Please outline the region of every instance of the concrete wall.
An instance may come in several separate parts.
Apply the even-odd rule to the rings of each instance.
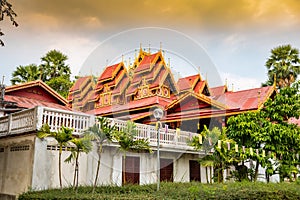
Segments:
[[[13,194],[11,195],[19,194],[30,189],[32,179],[32,169],[34,146],[34,136],[20,136],[16,137],[1,138],[0,142],[0,193],[5,194]]]
[[[43,139],[45,140],[36,139],[35,148],[35,157],[33,167],[32,188],[36,190],[52,188],[59,188],[58,169],[58,150],[54,150],[55,148],[56,142],[50,138]],[[98,179],[98,185],[115,185],[122,186],[122,158],[124,154],[115,146],[104,146],[101,160],[100,171]],[[173,176],[175,182],[187,182],[190,180],[189,173],[189,160],[195,160],[199,157],[197,155],[171,152],[167,152],[161,151],[161,158],[173,159]],[[96,173],[98,158],[96,143],[94,145],[93,151],[88,154],[81,153],[79,161],[79,181],[80,185],[92,185],[94,181]],[[157,179],[156,175],[157,163],[156,152],[150,154],[148,153],[137,153],[127,152],[125,156],[134,156],[140,158],[140,184],[146,184],[155,183]],[[74,167],[74,163],[68,163],[62,162],[63,186],[71,186],[73,182]],[[62,160],[69,156],[70,152],[68,151],[63,151],[62,156]]]

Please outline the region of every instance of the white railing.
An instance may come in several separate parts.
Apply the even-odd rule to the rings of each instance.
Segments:
[[[62,126],[70,128],[73,128],[73,134],[80,134],[84,131],[88,129],[88,127],[89,127],[94,124],[94,118],[93,116],[82,113],[67,111],[49,108],[40,108],[38,114],[40,115],[38,118],[40,123],[37,127],[38,130],[43,124],[47,124],[50,126],[50,130],[52,131],[56,131],[60,130]]]
[[[173,129],[169,129],[166,131],[164,127],[159,129],[160,133],[160,144],[162,147],[179,148],[188,149],[192,150],[194,149],[187,144],[188,140],[197,135],[198,134],[184,131],[177,131]],[[151,146],[156,147],[157,145],[157,131],[155,127],[155,126],[140,124],[136,123],[137,129],[137,134],[136,139],[147,139],[150,143]],[[125,121],[120,120],[116,119],[109,119],[110,122],[116,126],[119,131],[123,130],[123,129],[126,125],[127,122]]]
[[[43,124],[48,124],[51,131],[58,131],[63,126],[74,129],[74,134],[80,134],[84,131],[89,127],[96,123],[95,116],[82,113],[62,110],[50,108],[42,107],[35,107],[37,108],[25,110],[18,112],[12,114],[8,116],[0,117],[0,137],[11,135],[27,133],[34,132],[40,129]],[[169,129],[165,132],[165,128],[160,128],[160,143],[162,147],[180,149],[193,150],[187,143],[188,140],[198,134],[184,131],[179,132],[173,129]],[[140,124],[137,123],[137,134],[136,139],[147,139],[150,143],[151,146],[156,147],[157,145],[157,131],[155,126]],[[127,122],[121,120],[109,118],[110,123],[114,124],[120,131],[125,127]]]
[[[21,111],[7,115],[9,116],[0,117],[0,137],[12,134],[26,133],[33,131],[35,131],[36,117],[35,113],[35,109],[29,109],[27,110]]]

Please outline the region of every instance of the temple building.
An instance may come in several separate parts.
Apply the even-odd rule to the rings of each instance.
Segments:
[[[226,126],[227,117],[261,108],[266,100],[273,97],[276,93],[274,86],[270,86],[240,91],[229,91],[226,85],[215,87],[210,87],[207,81],[199,73],[176,80],[161,50],[154,53],[146,52],[141,49],[132,64],[127,67],[123,61],[106,67],[99,77],[87,76],[78,78],[70,90],[67,100],[62,97],[47,85],[39,80],[7,87],[0,86],[0,199],[12,195],[17,195],[30,189],[39,190],[59,187],[57,164],[59,148],[57,142],[51,138],[39,139],[36,134],[43,124],[48,124],[51,131],[57,132],[63,126],[73,129],[73,134],[77,136],[98,122],[95,117],[100,116],[108,117],[109,122],[121,130],[125,128],[127,119],[137,123],[137,137],[148,141],[153,153],[145,153],[127,152],[126,159],[119,149],[118,142],[104,143],[98,182],[98,185],[123,185],[125,176],[128,183],[143,184],[152,184],[158,181],[168,181],[181,182],[196,181],[207,183],[213,174],[213,169],[202,166],[196,161],[204,156],[206,152],[196,150],[188,144],[188,140],[199,134],[205,125],[209,128]],[[95,142],[92,151],[87,154],[81,154],[79,159],[80,165],[79,185],[92,185],[95,177],[98,159],[97,148]],[[70,186],[73,181],[74,165],[62,162],[63,186]],[[163,127],[157,129],[153,126],[156,122],[152,112],[157,108],[161,108],[164,112],[161,122]],[[70,155],[70,145],[63,148],[62,161]],[[160,141],[160,157],[158,157],[158,141]],[[161,176],[156,176],[159,169]]]
[[[226,125],[226,121],[229,116],[235,115],[246,111],[259,109],[267,99],[275,95],[275,86],[270,86],[234,92],[228,90],[226,85],[215,87],[209,87],[208,82],[202,78],[200,74],[196,74],[191,76],[180,78],[176,81],[165,59],[161,50],[152,54],[149,52],[144,51],[140,48],[139,54],[135,59],[133,63],[126,67],[123,61],[106,67],[94,84],[91,76],[83,77],[79,78],[71,89],[68,99],[70,108],[98,116],[102,116],[124,120],[131,120],[139,123],[148,124],[152,124],[156,121],[153,117],[152,112],[155,108],[160,107],[165,111],[164,116],[161,121],[174,129],[179,128],[182,130],[200,133],[204,125],[211,128],[215,126],[221,127]]]

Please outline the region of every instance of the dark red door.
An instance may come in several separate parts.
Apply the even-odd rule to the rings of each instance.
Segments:
[[[139,184],[140,166],[140,159],[141,158],[137,157],[126,156],[125,163],[125,169],[124,166],[124,156],[123,158],[122,167],[123,171],[122,176],[122,183],[124,184],[126,179],[126,183],[137,184]],[[124,178],[124,172],[125,174],[125,181]]]
[[[189,162],[190,174],[190,181],[197,181],[201,182],[201,179],[200,166],[199,162],[194,160],[190,160]]]
[[[166,181],[173,182],[173,160],[171,159],[160,159],[160,181]]]

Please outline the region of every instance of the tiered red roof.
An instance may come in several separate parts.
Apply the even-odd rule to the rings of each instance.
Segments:
[[[176,83],[170,70],[166,65],[161,51],[152,54],[141,51],[128,71],[122,62],[106,68],[99,78],[95,89],[91,96],[91,100],[97,104],[96,108],[87,112],[106,116],[115,116],[124,119],[129,119],[133,120],[142,119],[149,120],[149,111],[159,106],[166,110],[167,114],[164,119],[165,121],[188,120],[194,118],[209,118],[215,116],[233,115],[237,113],[260,108],[266,100],[274,94],[274,87],[266,87],[234,92],[228,92],[226,86],[222,86],[210,88],[205,80],[203,80],[199,74],[181,78]],[[116,97],[120,97],[121,101],[115,101]],[[113,99],[110,104],[107,98]],[[169,94],[161,92],[168,92],[169,89]],[[74,86],[73,90],[77,89]],[[84,84],[79,82],[78,84]]]

